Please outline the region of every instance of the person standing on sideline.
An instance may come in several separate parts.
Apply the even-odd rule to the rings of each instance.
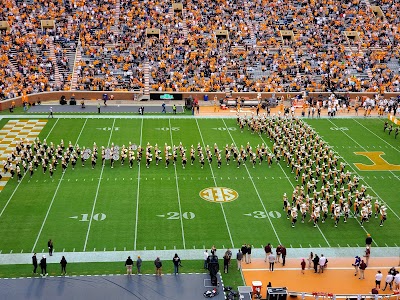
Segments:
[[[48,118],[54,118],[53,112],[53,108],[51,106],[49,109],[49,113]]]
[[[304,257],[301,262],[301,272],[303,275],[305,270],[306,264]]]
[[[325,258],[323,254],[321,254],[321,257],[319,259],[319,272],[322,273],[324,272],[325,265],[327,261],[326,256]]]
[[[176,115],[177,111],[177,108],[175,104],[174,103],[172,107],[173,113],[174,114]]]
[[[265,253],[266,257],[265,255],[265,260],[263,261],[267,262],[268,258],[271,253],[271,249],[272,251],[271,246],[269,242],[264,248]]]
[[[389,285],[390,290],[392,290],[392,284],[394,276],[390,273],[390,272],[389,270],[388,274],[385,279],[385,287],[381,290],[384,291],[385,291],[387,286]]]
[[[181,265],[181,261],[177,253],[175,253],[175,254],[172,261],[173,261],[174,267],[174,274],[177,275],[175,274],[179,273],[179,268]]]
[[[204,254],[203,252],[204,256],[204,269],[207,270],[208,270],[208,266],[209,256],[208,250],[205,250]]]
[[[237,255],[236,254],[237,258],[237,267],[239,271],[242,267],[241,263],[242,264],[243,255],[240,249],[239,248]]]
[[[101,110],[101,106],[99,102],[97,105],[98,114],[100,114]]]
[[[308,258],[308,269],[312,269],[311,268],[313,261],[314,257],[313,252],[310,252],[310,254]]]
[[[280,263],[281,252],[282,246],[280,245],[278,245],[276,249],[276,255],[277,259],[276,262]]]
[[[142,260],[140,256],[139,255],[136,262],[137,272],[140,276],[141,272]]]
[[[395,290],[399,290],[400,284],[400,275],[399,271],[396,271],[396,276],[395,274],[394,279],[393,281],[395,285],[394,291]]]
[[[228,255],[227,254],[226,252],[223,258],[224,268],[224,273],[228,273],[229,265],[229,260],[230,260]]]
[[[248,263],[247,260],[248,262],[247,253],[247,244],[243,244],[241,248],[241,251],[244,257],[244,260],[246,264]]]
[[[355,269],[355,273],[354,276],[357,276],[359,272],[359,267],[361,262],[361,258],[358,256],[356,256],[355,259],[355,261],[353,265]]]
[[[252,248],[250,244],[248,244],[247,247],[247,256],[248,262],[246,263],[251,263],[251,260]]]
[[[132,275],[132,271],[133,261],[129,255],[125,263],[125,264],[127,271],[127,275]]]
[[[37,274],[37,266],[38,266],[36,254],[35,252],[32,257],[33,272],[31,273],[36,274]]]
[[[196,111],[198,115],[199,113],[200,107],[198,103],[196,105]]]
[[[365,270],[367,267],[366,262],[365,264],[364,260],[361,260],[360,266],[359,267],[360,271],[360,275],[359,279],[365,279]]]
[[[162,104],[162,112],[160,113],[166,113],[166,106],[164,101]]]
[[[48,242],[49,256],[52,256],[53,252],[53,246],[54,248],[53,243],[53,242],[50,238]]]
[[[154,262],[154,263],[156,270],[156,275],[161,276],[162,274],[162,262],[158,256]]]
[[[317,254],[316,254],[313,260],[313,264],[314,270],[315,272],[313,273],[317,273],[318,271],[318,267],[320,258],[319,258]]]
[[[367,246],[366,248],[364,258],[365,256],[365,262],[368,267],[368,264],[370,256],[370,247]]]
[[[285,266],[286,256],[287,251],[285,247],[286,246],[281,245],[281,249],[282,261],[282,266]]]
[[[378,289],[382,288],[381,287],[381,281],[383,277],[383,275],[380,270],[378,270],[376,275],[375,276],[375,287]]]
[[[276,257],[275,256],[273,253],[272,251],[268,258],[269,262],[269,271],[272,271],[273,273],[274,269],[274,265]]]
[[[62,258],[60,262],[61,268],[61,275],[65,275],[67,274],[66,271],[67,261],[65,257],[66,256],[62,256]]]
[[[47,264],[46,257],[47,256],[43,255],[41,260],[40,262],[41,272],[41,276],[43,277],[48,275],[47,270]]]
[[[366,247],[371,247],[372,242],[372,238],[370,234],[368,232],[367,237],[365,241],[366,245]]]

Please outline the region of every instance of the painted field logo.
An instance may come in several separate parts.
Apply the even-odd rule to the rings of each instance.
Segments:
[[[203,189],[199,194],[201,198],[207,201],[220,203],[229,202],[233,201],[237,199],[239,195],[236,191],[229,188],[223,187],[211,187],[209,188]]]
[[[364,171],[399,171],[400,169],[400,165],[396,165],[388,163],[388,162],[380,156],[385,155],[385,153],[381,151],[375,151],[373,152],[353,152],[357,155],[361,155],[366,157],[371,160],[372,164],[373,165],[368,165],[361,163],[354,163],[354,164],[359,170]]]

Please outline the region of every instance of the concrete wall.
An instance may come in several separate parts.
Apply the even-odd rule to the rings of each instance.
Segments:
[[[47,92],[29,95],[28,96],[28,102],[32,103],[40,100],[42,102],[60,100],[61,96],[65,96],[68,101],[74,93],[78,105],[83,97],[86,101],[91,100],[102,99],[103,94],[114,95],[114,100],[130,100],[133,102],[134,96],[138,97],[142,94],[138,92],[108,91],[59,91],[55,92]],[[209,100],[213,100],[216,95],[218,99],[227,97],[224,92],[207,93],[195,92],[180,92],[183,96],[183,98],[193,97],[194,99],[203,100],[204,95],[208,95]],[[4,110],[8,109],[14,100],[16,106],[22,106],[21,96],[16,98],[0,101],[0,110]],[[273,94],[277,97],[293,97],[301,93],[261,93],[263,99],[268,98]],[[257,99],[257,92],[241,92],[237,93],[233,93],[232,98],[241,97],[247,97],[251,99]],[[377,93],[349,93],[351,99],[358,97],[366,96],[372,98]],[[331,94],[329,93],[324,93],[316,92],[314,93],[309,93],[309,97],[317,98],[321,95],[325,98]],[[397,97],[400,93],[385,93],[384,98]],[[172,92],[151,92],[158,94],[175,94]],[[337,93],[341,95],[346,93]]]

